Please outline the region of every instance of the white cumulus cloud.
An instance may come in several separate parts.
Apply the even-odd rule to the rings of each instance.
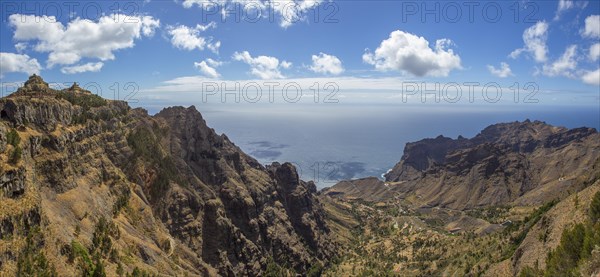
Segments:
[[[50,68],[56,65],[69,65],[77,63],[83,58],[91,58],[103,61],[115,59],[114,51],[133,47],[136,39],[154,35],[154,30],[160,26],[160,21],[150,16],[133,16],[118,14],[102,16],[96,22],[79,18],[74,19],[65,26],[53,16],[41,16],[14,14],[9,17],[9,25],[15,29],[13,39],[21,42],[34,41],[33,50],[39,52],[49,52],[47,63]]]
[[[41,67],[38,61],[34,58],[30,58],[28,55],[3,52],[0,52],[0,77],[7,73],[14,72],[20,72],[30,74],[39,74]]]
[[[495,68],[495,67],[491,65],[487,65],[487,67],[491,74],[498,77],[503,78],[505,78],[509,76],[514,76],[508,64],[504,62],[501,62],[500,67],[501,68]]]
[[[24,42],[18,42],[20,43],[16,43],[15,46],[16,51],[20,53],[24,52],[27,49],[28,45],[28,44]]]
[[[270,20],[270,18],[278,18],[279,24],[282,28],[287,28],[298,22],[306,21],[306,15],[310,10],[323,3],[323,0],[184,0],[181,5],[185,8],[190,8],[195,5],[207,11],[221,10],[222,19],[226,18],[230,12],[248,13],[253,15],[248,17],[254,20],[261,20],[255,18],[258,14],[266,20]],[[250,12],[255,9],[257,12]]]
[[[292,64],[293,63],[283,60],[285,61],[282,61],[280,65],[281,65],[282,68],[287,69],[291,68]]]
[[[567,10],[573,7],[574,5],[573,1],[569,0],[560,0],[559,3],[558,7],[558,11],[562,11]]]
[[[220,78],[221,75],[217,72],[216,67],[221,66],[223,62],[213,60],[209,58],[203,61],[194,63],[194,66],[200,70],[202,74],[208,77],[213,78],[215,79]]]
[[[582,34],[584,37],[596,38],[600,38],[600,15],[589,15],[585,20],[585,26],[583,31]]]
[[[592,71],[586,72],[582,77],[583,82],[587,84],[593,85],[600,86],[600,68],[594,71]]]
[[[270,6],[270,8],[274,10],[276,14],[280,16],[280,26],[283,28],[287,28],[295,23],[306,20],[305,13],[310,10],[321,4],[322,0],[272,0],[267,2]]]
[[[381,42],[380,46],[372,53],[368,50],[363,56],[363,62],[374,65],[376,69],[384,71],[397,70],[409,73],[416,76],[447,76],[452,69],[461,69],[461,60],[458,54],[455,54],[452,49],[447,49],[451,42],[449,39],[443,39],[437,40],[434,49],[429,47],[429,43],[425,38],[409,33],[397,30],[390,34],[389,38]]]
[[[574,7],[574,5],[573,1],[569,0],[560,0],[558,3],[558,7],[555,15],[554,20],[558,20],[563,12],[570,9]]]
[[[312,55],[312,65],[308,68],[314,72],[319,73],[337,75],[341,74],[344,70],[342,63],[336,56],[330,55],[323,53],[319,53],[319,55]]]
[[[550,64],[545,64],[543,67],[542,72],[544,75],[552,77],[557,76],[563,76],[573,78],[574,76],[574,72],[577,66],[576,54],[577,46],[575,45],[569,45],[566,49],[562,56],[557,59],[557,60]]]
[[[243,62],[247,64],[251,67],[251,74],[259,78],[264,79],[276,79],[285,78],[282,74],[280,69],[285,69],[290,68],[292,64],[286,61],[282,61],[280,62],[277,58],[269,56],[262,56],[252,57],[248,51],[244,51],[242,52],[235,52],[233,55],[233,60]]]
[[[600,57],[600,43],[594,43],[596,44],[592,45],[589,51],[589,56],[590,60],[595,61],[597,61]]]
[[[185,8],[190,8],[196,5],[204,9],[213,8],[213,7],[217,7],[224,4],[229,1],[223,0],[184,0],[181,5]]]
[[[545,62],[547,58],[548,49],[546,44],[547,38],[548,24],[544,21],[540,21],[525,30],[522,36],[525,46],[521,48],[514,50],[509,56],[513,58],[517,58],[521,53],[526,52],[530,53],[533,57],[536,62]]]
[[[588,4],[588,1],[582,1],[564,0],[560,0],[558,3],[558,7],[555,14],[554,21],[559,20],[562,14],[571,9],[577,8],[582,10],[586,8]]]
[[[99,72],[103,66],[103,62],[95,62],[97,63],[89,62],[91,63],[81,64],[82,65],[69,66],[61,68],[61,72],[65,74],[74,74],[86,72]]]
[[[196,49],[203,50],[207,48],[216,53],[217,53],[220,46],[220,41],[212,42],[213,39],[210,37],[204,37],[199,34],[211,28],[216,28],[216,22],[212,22],[206,25],[197,24],[195,27],[189,27],[184,25],[174,26],[168,26],[167,29],[168,33],[171,37],[171,41],[172,45],[178,48],[190,51]]]

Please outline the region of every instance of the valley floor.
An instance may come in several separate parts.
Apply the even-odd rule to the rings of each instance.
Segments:
[[[346,246],[343,253],[337,262],[325,272],[325,276],[514,276],[518,275],[527,276],[525,271],[531,268],[543,269],[549,249],[555,249],[560,242],[563,231],[576,223],[584,222],[589,210],[588,205],[592,200],[592,196],[600,189],[600,181],[595,184],[560,201],[552,201],[537,207],[492,207],[484,209],[461,211],[441,209],[412,209],[400,203],[377,203],[322,195],[321,199],[330,215],[330,224]],[[591,257],[586,261],[581,261],[580,272],[596,272],[599,268],[585,268],[587,264],[600,263]],[[560,218],[559,214],[571,216]],[[536,274],[530,276],[540,276],[544,274]]]

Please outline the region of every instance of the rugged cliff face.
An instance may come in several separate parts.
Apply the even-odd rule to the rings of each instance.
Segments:
[[[224,135],[218,135],[210,129],[195,108],[169,108],[152,117],[141,109],[131,109],[125,102],[104,100],[76,86],[60,91],[53,90],[38,76],[33,76],[17,92],[0,100],[0,204],[0,275],[12,275],[16,272],[38,274],[48,272],[68,276],[100,272],[113,276],[135,271],[171,275],[259,275],[269,270],[299,272],[317,271],[333,257],[335,249],[314,184],[302,181],[291,164],[275,164],[265,167],[244,153]]]
[[[568,129],[549,125],[538,121],[532,122],[527,121],[492,125],[473,138],[467,139],[460,137],[456,140],[439,136],[435,139],[427,139],[407,144],[401,161],[384,177],[398,197],[405,198],[413,194],[422,205],[447,207],[455,209],[464,209],[495,205],[511,204],[522,205],[540,204],[562,196],[561,194],[581,190],[581,180],[590,174],[589,170],[596,162],[600,156],[600,136],[595,129],[587,128]]]
[[[407,144],[402,159],[386,176],[385,182],[375,177],[343,181],[321,192],[322,202],[326,204],[336,232],[348,237],[349,242],[339,265],[330,268],[328,273],[341,276],[388,275],[397,274],[403,276],[596,276],[600,271],[600,161],[600,135],[594,129],[586,128],[569,129],[551,126],[542,122],[525,121],[492,125],[473,138],[450,139],[442,136]]]

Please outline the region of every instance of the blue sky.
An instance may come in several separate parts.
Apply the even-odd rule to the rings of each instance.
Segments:
[[[306,92],[315,80],[321,84],[334,81],[342,92],[360,91],[366,93],[353,101],[367,101],[378,92],[400,89],[404,81],[432,83],[496,82],[505,91],[517,81],[521,89],[528,81],[537,84],[543,100],[580,105],[599,105],[600,61],[600,1],[512,1],[482,2],[469,6],[474,2],[366,1],[239,1],[151,0],[125,3],[109,1],[83,2],[74,8],[63,2],[1,1],[2,25],[0,29],[1,79],[5,95],[12,87],[11,83],[24,81],[30,73],[40,73],[47,81],[59,83],[77,81],[83,84],[96,83],[102,88],[105,98],[115,82],[121,87],[131,81],[139,86],[138,99],[181,99],[180,104],[203,88],[199,83],[207,82],[296,81]],[[223,17],[222,9],[239,12],[239,20],[234,13]],[[262,17],[256,18],[258,8]]]

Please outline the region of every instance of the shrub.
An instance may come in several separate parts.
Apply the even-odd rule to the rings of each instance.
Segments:
[[[154,275],[150,273],[137,267],[135,267],[131,274],[127,274],[126,276],[137,277],[150,277]]]
[[[107,103],[107,101],[101,97],[97,95],[91,94],[78,93],[68,92],[60,91],[62,92],[58,92],[56,98],[63,99],[71,103],[71,104],[80,106],[84,108],[84,110],[88,110],[90,108],[105,106]]]
[[[579,276],[574,271],[581,257],[581,251],[583,248],[583,244],[585,233],[585,227],[581,224],[577,224],[571,229],[567,229],[562,233],[560,244],[555,250],[550,252],[547,259],[547,265],[546,276]]]
[[[97,277],[103,277],[107,275],[102,261],[103,257],[109,256],[113,262],[117,262],[118,254],[116,250],[112,248],[112,241],[111,237],[119,238],[119,231],[116,225],[111,220],[110,222],[104,218],[100,218],[93,233],[92,246],[88,249],[78,242],[74,240],[71,243],[69,251],[65,251],[68,253],[69,263],[77,262],[82,276]]]
[[[17,147],[20,143],[21,139],[19,134],[18,133],[15,129],[10,129],[12,130],[8,132],[6,136],[7,136],[7,143],[15,147]]]
[[[21,159],[22,155],[22,148],[21,150],[20,146],[16,146],[11,153],[9,157],[9,163],[13,164],[14,165],[18,163]]]
[[[119,262],[117,266],[116,272],[118,276],[123,276],[125,273],[125,271],[121,263]]]
[[[128,143],[134,152],[134,156],[152,164],[158,172],[157,177],[151,185],[150,188],[150,193],[151,199],[156,199],[167,190],[171,180],[181,185],[186,185],[186,181],[181,178],[173,161],[168,155],[162,155],[158,140],[154,133],[148,128],[141,127],[132,132],[127,138]]]
[[[317,262],[311,266],[307,272],[306,276],[312,277],[312,276],[316,277],[321,276],[322,272],[324,268],[323,267],[320,263]]]
[[[596,223],[600,218],[600,191],[594,195],[594,196],[591,202],[589,212],[590,222],[591,220],[592,224]]]
[[[268,261],[266,269],[263,275],[263,276],[268,277],[274,277],[285,276],[286,271],[274,261],[272,257],[270,257]]]
[[[553,200],[534,210],[534,211],[530,217],[525,218],[526,224],[524,228],[520,233],[510,239],[512,243],[517,248],[525,238],[530,229],[541,219],[543,214],[550,210],[558,201],[557,200]]]
[[[91,275],[93,277],[106,277],[106,272],[105,272],[103,264],[100,258],[96,257],[95,261],[94,270]]]
[[[71,243],[71,249],[69,259],[70,263],[71,262],[79,261],[79,268],[82,272],[82,276],[89,276],[94,270],[94,266],[90,257],[90,255],[87,249],[77,241],[73,240]]]
[[[103,217],[99,219],[94,232],[92,240],[93,245],[92,252],[96,251],[103,256],[107,256],[111,252],[112,246],[112,241],[111,237],[119,237],[119,231],[117,226],[113,222],[109,222]]]
[[[543,276],[543,271],[540,270],[536,268],[528,267],[530,266],[525,266],[521,271],[519,275],[519,277],[534,277]]]
[[[17,258],[17,269],[16,276],[40,276],[47,277],[58,276],[55,267],[49,262],[40,248],[43,243],[43,236],[37,227],[31,229],[26,239],[26,242],[24,247],[19,254]]]
[[[583,273],[579,271],[587,264],[591,264],[590,261],[593,262],[593,252],[600,244],[600,225],[597,221],[600,216],[600,191],[594,195],[590,208],[589,216],[586,222],[574,225],[573,227],[567,228],[563,231],[560,242],[556,249],[550,252],[546,260],[546,269],[543,276],[579,276]]]
[[[124,188],[121,193],[118,197],[116,201],[113,205],[113,216],[116,217],[122,209],[126,207],[128,204],[130,197],[131,192],[128,188]]]

